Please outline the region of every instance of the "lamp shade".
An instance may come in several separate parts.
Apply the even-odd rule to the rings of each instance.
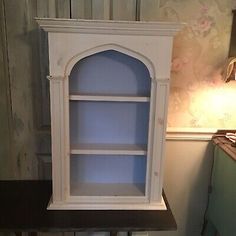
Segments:
[[[223,71],[223,79],[225,82],[229,82],[231,80],[235,80],[236,68],[236,57],[231,57],[229,58],[228,58],[225,64]]]

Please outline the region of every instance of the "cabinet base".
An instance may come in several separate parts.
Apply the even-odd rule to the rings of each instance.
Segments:
[[[132,203],[134,204],[128,203],[78,203],[58,202],[53,202],[51,197],[47,209],[50,210],[167,210],[167,208],[164,200],[162,196],[161,201],[156,203]]]

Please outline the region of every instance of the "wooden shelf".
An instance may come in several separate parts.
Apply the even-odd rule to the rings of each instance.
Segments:
[[[148,102],[150,101],[150,97],[146,96],[142,96],[124,95],[94,95],[86,94],[88,95],[71,94],[69,97],[70,100],[75,101],[103,101],[120,102]]]
[[[71,186],[71,195],[74,196],[144,196],[145,192],[145,185],[140,183],[73,183]]]
[[[85,154],[104,155],[146,155],[147,153],[146,147],[145,145],[125,144],[80,144],[76,145],[72,145],[71,148],[70,153],[73,154]]]

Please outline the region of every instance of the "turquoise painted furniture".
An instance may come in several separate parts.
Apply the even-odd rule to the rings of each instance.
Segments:
[[[209,203],[206,214],[206,227],[204,231],[204,235],[209,236],[213,236],[217,235],[222,236],[236,236],[236,147],[232,147],[230,142],[224,137],[214,137],[213,140],[215,146],[214,149],[214,162],[213,164],[212,175],[209,199]]]

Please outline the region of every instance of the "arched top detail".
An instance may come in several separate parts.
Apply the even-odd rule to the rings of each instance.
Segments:
[[[153,64],[150,59],[149,59],[145,56],[139,53],[132,50],[116,44],[104,44],[106,45],[101,45],[84,51],[75,55],[71,58],[70,58],[65,67],[64,75],[65,77],[70,75],[71,71],[77,62],[84,58],[95,54],[101,52],[109,50],[113,50],[119,52],[137,59],[143,63],[147,68],[149,72],[151,78],[154,78],[155,70]]]

